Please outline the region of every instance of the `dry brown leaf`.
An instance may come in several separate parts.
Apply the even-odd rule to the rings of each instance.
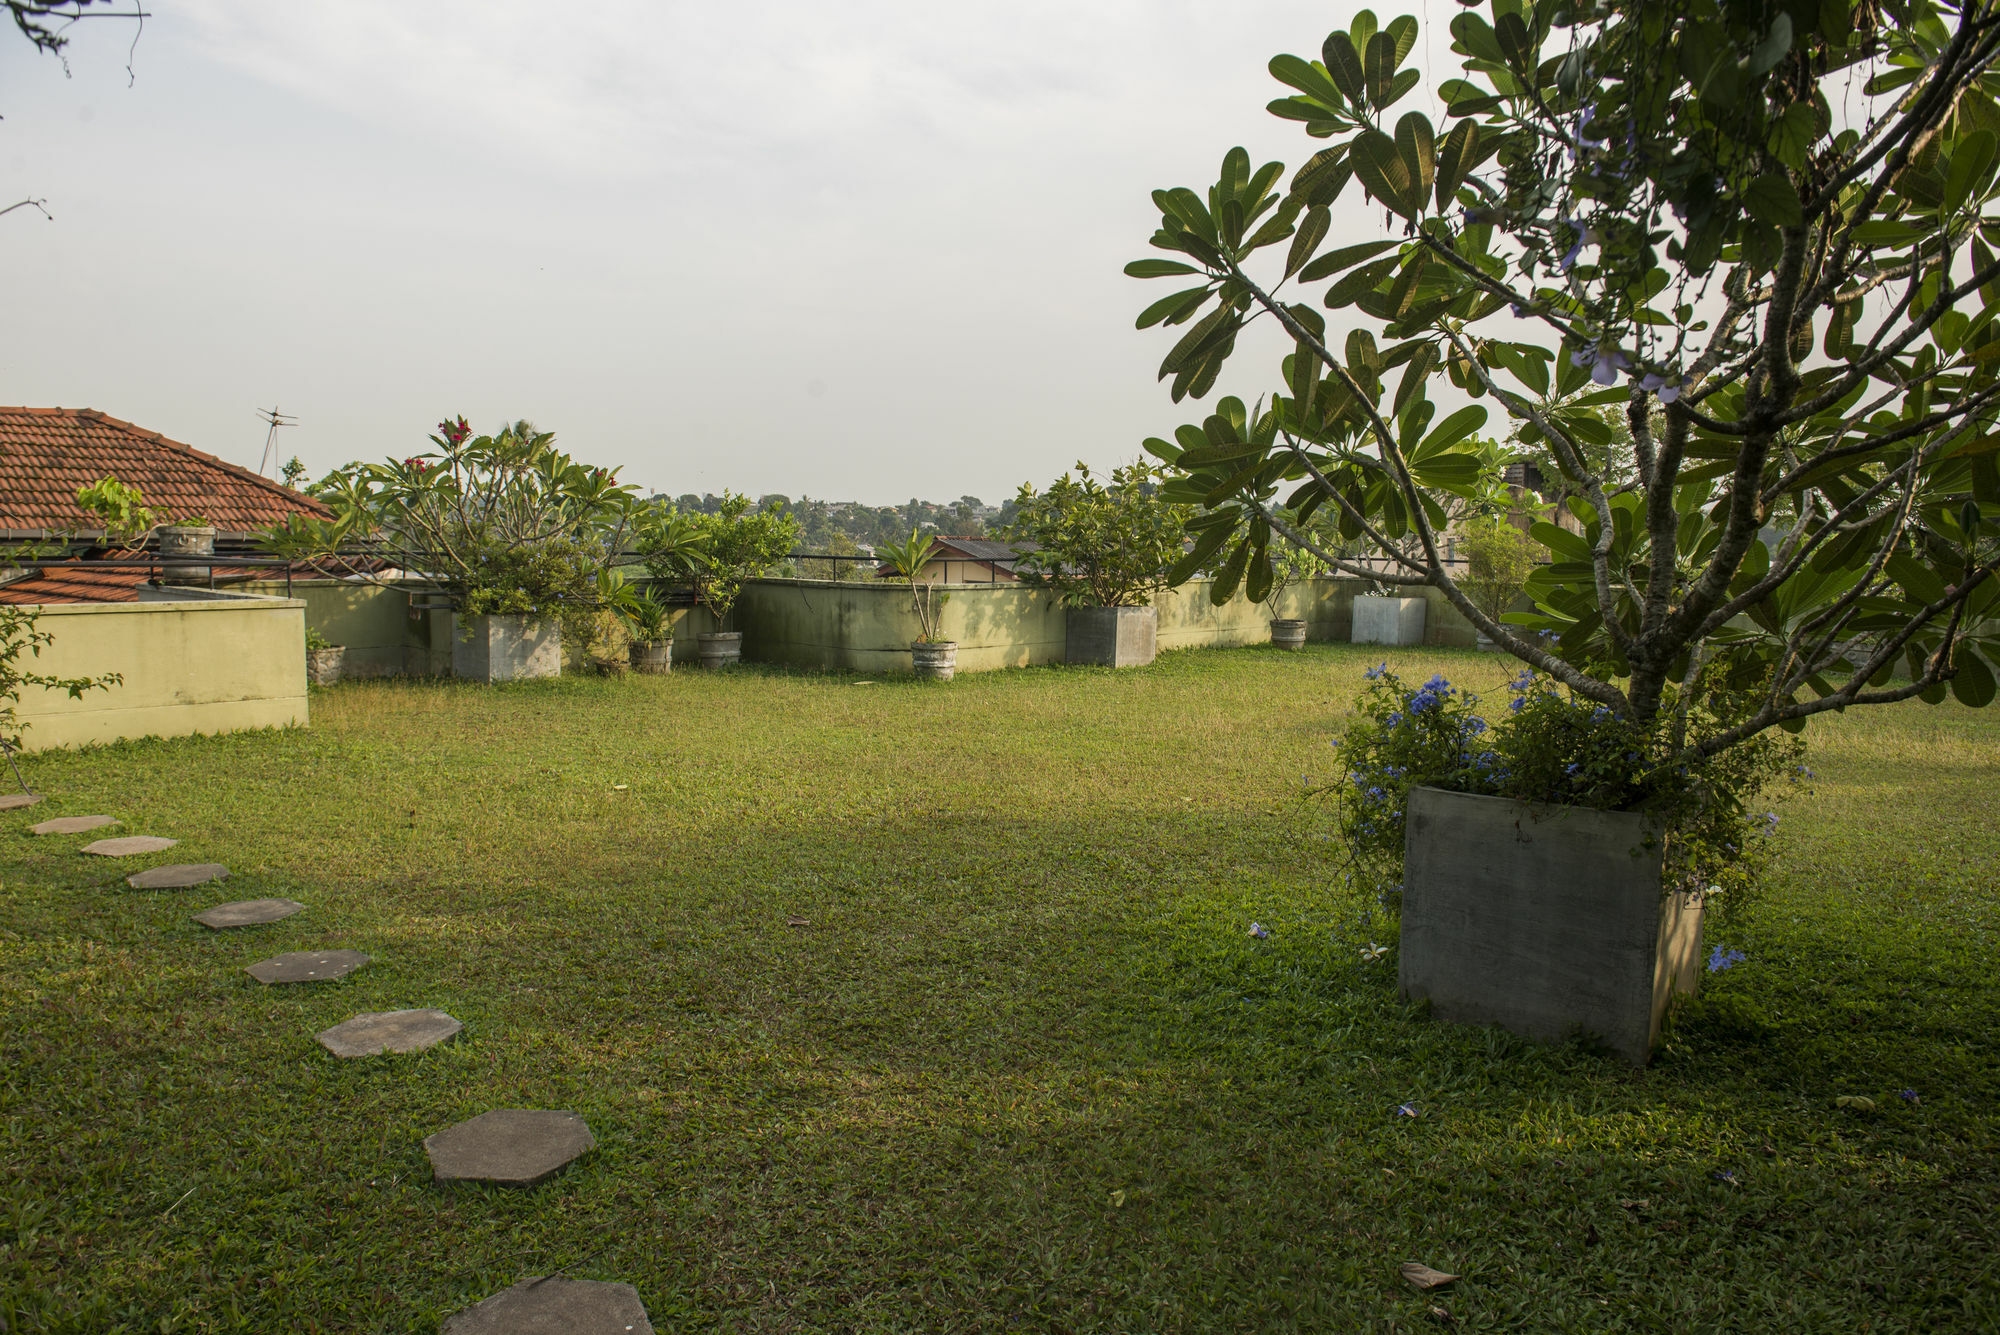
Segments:
[[[1403,1278],[1420,1291],[1431,1291],[1454,1283],[1460,1276],[1439,1271],[1414,1261],[1407,1261],[1401,1265],[1400,1272]]]
[[[806,918],[794,915],[787,919],[787,926],[801,928],[810,926],[810,922]]]

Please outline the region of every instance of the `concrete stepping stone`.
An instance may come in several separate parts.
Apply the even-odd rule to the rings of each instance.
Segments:
[[[224,879],[230,874],[227,867],[221,864],[172,864],[153,868],[127,877],[127,886],[139,890],[188,888]]]
[[[43,800],[41,796],[27,793],[0,794],[0,810],[11,810],[20,809],[32,806]]]
[[[361,1013],[316,1035],[317,1040],[337,1057],[350,1058],[419,1051],[447,1041],[461,1031],[463,1025],[444,1011],[433,1009],[408,1009],[386,1012]]]
[[[290,952],[247,966],[246,971],[264,985],[287,984],[338,980],[370,962],[368,956],[348,949],[323,952]]]
[[[195,915],[194,920],[211,929],[226,929],[266,924],[281,920],[303,910],[305,906],[293,900],[281,898],[261,899],[231,902],[216,906]]]
[[[491,1111],[434,1134],[423,1141],[437,1181],[484,1181],[504,1186],[529,1187],[547,1179],[596,1145],[593,1135],[581,1116],[567,1111],[505,1109]]]
[[[37,836],[77,834],[122,823],[116,819],[100,815],[51,818],[31,826],[29,832]]]
[[[655,1335],[636,1288],[628,1284],[584,1280],[539,1277],[527,1279],[445,1320],[442,1335]]]
[[[81,848],[83,853],[109,857],[122,857],[164,851],[177,845],[177,840],[154,836],[127,836],[98,840]]]

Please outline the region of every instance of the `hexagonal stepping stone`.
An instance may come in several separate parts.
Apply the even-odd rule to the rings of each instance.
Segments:
[[[368,963],[369,956],[349,949],[323,952],[290,952],[247,966],[246,971],[265,985],[304,983],[337,980]]]
[[[484,1181],[505,1186],[528,1187],[546,1179],[595,1146],[594,1137],[580,1115],[566,1111],[506,1109],[491,1111],[433,1134],[423,1142],[438,1181]]]
[[[27,793],[0,794],[0,810],[11,810],[20,809],[32,806],[43,800],[41,796]]]
[[[155,836],[127,836],[97,840],[81,849],[83,853],[109,857],[122,857],[164,851],[177,845],[177,840]]]
[[[266,924],[281,920],[303,910],[305,905],[282,897],[231,902],[216,906],[194,916],[194,920],[211,929],[226,929]]]
[[[445,1320],[443,1335],[655,1335],[635,1287],[625,1284],[554,1277],[527,1279]]]
[[[51,818],[31,826],[28,833],[39,836],[76,834],[122,823],[116,819],[100,815]]]
[[[317,1040],[337,1057],[347,1058],[419,1051],[447,1041],[463,1029],[461,1023],[443,1011],[434,1009],[408,1009],[359,1014],[316,1035]]]
[[[126,877],[128,886],[139,890],[188,888],[224,879],[230,874],[227,867],[221,864],[174,864],[157,867]]]

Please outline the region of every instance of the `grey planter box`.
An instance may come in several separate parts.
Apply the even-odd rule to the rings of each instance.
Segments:
[[[1083,607],[1066,609],[1066,642],[1065,661],[1070,664],[1102,665],[1116,668],[1144,666],[1155,661],[1157,650],[1157,612],[1152,606],[1142,607]]]
[[[1424,638],[1426,602],[1423,598],[1397,598],[1374,595],[1356,595],[1352,605],[1352,642],[1404,646],[1420,645]]]
[[[1699,985],[1701,897],[1661,894],[1661,843],[1646,846],[1648,820],[1639,814],[1540,806],[1420,787],[1410,793],[1398,981],[1405,997],[1429,1000],[1436,1019],[1491,1025],[1545,1041],[1586,1033],[1638,1065],[1650,1060],[1670,997]]]
[[[560,676],[561,656],[559,631],[555,620],[529,616],[484,615],[458,618],[452,642],[452,666],[454,677],[489,683]]]

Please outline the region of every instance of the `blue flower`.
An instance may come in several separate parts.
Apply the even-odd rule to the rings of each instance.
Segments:
[[[1508,683],[1508,689],[1518,694],[1527,692],[1534,685],[1535,675],[1532,669],[1524,669],[1519,675]]]
[[[1468,733],[1475,736],[1482,734],[1488,730],[1488,725],[1482,717],[1472,716],[1467,721],[1466,728]]]
[[[1385,720],[1385,725],[1391,728],[1397,727],[1401,725],[1404,716],[1400,713],[1391,713]]]
[[[1580,762],[1571,762],[1566,768],[1565,773],[1572,776],[1576,775],[1580,769]]]
[[[1388,670],[1386,661],[1368,670],[1363,674],[1367,680],[1377,680],[1386,674]]]
[[[1724,971],[1747,958],[1745,952],[1735,949],[1726,949],[1719,945],[1712,949],[1707,962],[1707,971],[1712,973]]]
[[[1420,1113],[1416,1104],[1412,1101],[1402,1103],[1396,1106],[1392,1115],[1397,1117],[1418,1118]]]
[[[1269,929],[1254,921],[1248,929],[1248,935],[1259,940],[1267,938],[1270,934]]]
[[[1519,713],[1525,708],[1527,701],[1525,697],[1517,697],[1510,701],[1509,707],[1512,712]]]
[[[1907,1088],[1900,1091],[1899,1096],[1902,1100],[1913,1105],[1917,1105],[1921,1103],[1919,1095],[1912,1089]]]

